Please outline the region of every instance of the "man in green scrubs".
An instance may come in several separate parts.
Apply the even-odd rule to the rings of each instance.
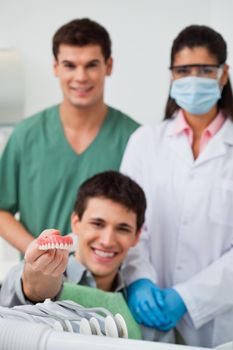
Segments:
[[[106,76],[110,76],[112,71],[111,42],[108,32],[100,24],[88,19],[79,19],[69,22],[58,29],[53,38],[54,72],[60,83],[63,95],[63,101],[58,105],[46,109],[31,117],[26,119],[17,125],[5,148],[0,161],[0,235],[23,253],[24,253],[29,243],[45,229],[55,227],[65,234],[70,232],[70,216],[75,200],[75,191],[83,181],[97,173],[107,170],[118,170],[127,143],[130,136],[137,128],[138,124],[128,116],[104,103],[104,85]],[[17,211],[20,216],[19,221],[14,218]]]

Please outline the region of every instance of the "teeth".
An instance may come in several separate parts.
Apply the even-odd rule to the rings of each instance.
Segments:
[[[57,243],[47,243],[49,244],[39,245],[39,249],[42,250],[57,249],[66,250],[64,249],[68,249],[72,246],[70,244],[64,243],[66,244],[60,243],[61,244]]]
[[[40,245],[39,248],[40,250],[44,250],[48,249],[47,246],[48,245]]]
[[[96,256],[97,255],[103,257],[107,257],[112,258],[115,254],[112,252],[105,252],[101,250],[95,249]]]
[[[77,91],[83,93],[83,92],[87,92],[90,88],[91,87],[88,87],[84,88],[77,88]]]
[[[91,86],[83,88],[85,87],[82,88],[80,87],[71,86],[71,89],[73,89],[77,91],[79,93],[85,93],[89,91],[91,87]]]

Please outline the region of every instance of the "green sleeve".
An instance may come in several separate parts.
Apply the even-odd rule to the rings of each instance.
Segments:
[[[0,209],[9,211],[14,215],[18,210],[18,186],[20,173],[19,144],[18,146],[16,135],[13,133],[8,142],[4,150],[0,159]]]

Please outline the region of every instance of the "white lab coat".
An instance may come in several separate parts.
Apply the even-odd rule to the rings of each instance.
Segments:
[[[178,324],[177,327],[188,345],[213,347],[225,342],[233,340],[233,188],[233,123],[228,119],[217,133],[209,142],[198,158],[194,160],[191,148],[185,135],[176,136],[173,132],[175,120],[163,121],[160,126],[156,128],[145,126],[138,129],[131,137],[122,162],[121,171],[131,176],[142,186],[146,194],[148,204],[145,227],[141,235],[140,243],[130,251],[124,270],[125,277],[129,283],[138,278],[146,277],[151,278],[163,288],[173,287],[179,292],[187,307],[188,312]]]

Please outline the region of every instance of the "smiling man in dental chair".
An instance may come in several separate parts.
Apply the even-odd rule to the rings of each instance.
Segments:
[[[25,260],[16,265],[9,273],[3,283],[0,296],[0,305],[10,307],[16,305],[35,303],[50,298],[54,300],[59,299],[64,281],[98,288],[105,291],[124,291],[124,285],[119,269],[129,249],[137,243],[140,231],[143,224],[146,206],[146,200],[143,190],[130,178],[114,171],[108,171],[96,175],[83,183],[79,190],[71,220],[72,233],[77,235],[78,239],[75,252],[69,254],[69,250],[59,246],[54,248],[61,238],[58,230],[54,229],[45,230],[41,235],[30,244],[26,251]],[[40,243],[44,241],[53,241],[56,245],[51,245],[52,249],[41,249]],[[71,241],[70,236],[63,238],[64,243]]]
[[[43,231],[39,237],[29,244],[25,254],[25,259],[11,269],[3,282],[0,294],[0,306],[12,307],[16,305],[33,304],[44,301],[47,297],[55,301],[61,299],[70,299],[75,295],[74,300],[86,307],[87,298],[93,298],[92,306],[102,306],[94,304],[97,299],[96,293],[92,293],[92,288],[82,292],[81,298],[85,303],[81,303],[79,294],[81,291],[79,286],[93,287],[108,292],[122,292],[126,299],[126,289],[121,274],[120,268],[130,248],[137,244],[145,218],[146,200],[144,192],[140,186],[129,177],[115,171],[107,171],[98,174],[85,181],[79,189],[71,219],[72,234],[62,237],[57,229],[50,229]],[[119,294],[110,293],[114,306],[110,303],[118,313],[120,309],[128,319],[129,335],[141,337],[146,340],[168,342],[174,341],[172,332],[161,332],[155,329],[141,326],[141,332],[129,311],[123,298],[118,298]],[[65,246],[71,244],[73,238],[77,241],[70,250]],[[157,316],[162,317],[162,310],[157,309]],[[98,294],[103,296],[103,292],[98,290]],[[69,288],[65,282],[71,282]],[[72,296],[66,296],[71,292]]]

